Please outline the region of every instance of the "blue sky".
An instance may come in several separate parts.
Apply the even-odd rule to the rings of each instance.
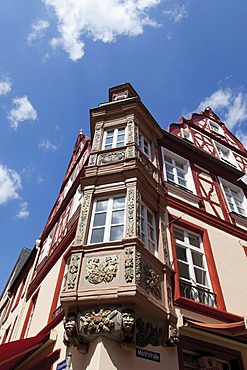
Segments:
[[[32,248],[44,228],[46,220],[58,194],[79,130],[90,136],[89,125],[89,109],[108,99],[108,88],[126,82],[130,82],[154,117],[163,128],[194,111],[199,111],[210,105],[234,133],[247,145],[247,80],[246,76],[247,56],[247,4],[245,0],[230,1],[200,0],[176,1],[172,0],[13,0],[0,2],[0,218],[1,259],[0,264],[0,290],[2,290],[22,248]]]

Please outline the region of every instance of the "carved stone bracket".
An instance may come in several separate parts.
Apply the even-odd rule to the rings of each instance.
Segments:
[[[67,289],[73,289],[75,288],[75,284],[79,267],[80,260],[80,256],[78,255],[72,255],[71,257],[68,274],[67,277],[66,285]]]
[[[91,284],[109,283],[113,281],[117,276],[118,271],[119,267],[119,257],[118,255],[114,255],[112,256],[104,256],[89,258],[87,260],[86,270],[85,275],[85,279]]]
[[[123,151],[119,151],[108,153],[100,154],[98,157],[98,165],[106,164],[122,160],[126,159],[125,158],[126,154],[125,150],[121,150]]]
[[[139,318],[136,322],[136,327],[138,331],[136,335],[136,342],[137,346],[142,347],[144,347],[150,344],[154,346],[158,346],[162,344],[161,343],[163,333],[161,328],[155,327],[154,327],[152,323],[148,322],[144,323],[143,319]]]
[[[134,249],[132,248],[126,248],[125,251],[125,281],[126,283],[130,283],[133,281],[134,275],[134,259],[133,261]]]

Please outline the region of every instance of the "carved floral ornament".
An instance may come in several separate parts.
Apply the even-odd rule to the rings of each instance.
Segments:
[[[75,284],[79,267],[80,257],[79,255],[72,255],[69,267],[68,276],[67,274],[67,279],[66,283],[67,289],[73,289],[75,288]]]
[[[127,192],[128,201],[127,202],[128,206],[127,207],[127,236],[130,237],[134,236],[135,234],[135,188],[133,187],[134,188],[129,188]]]
[[[132,248],[126,248],[125,251],[125,281],[126,283],[130,283],[133,281],[134,275],[134,261],[133,257],[134,253],[134,249]]]
[[[109,283],[113,281],[117,276],[119,267],[119,256],[117,255],[114,255],[110,256],[104,256],[88,258],[86,266],[85,279],[91,284]]]
[[[78,243],[82,242],[84,235],[86,224],[89,208],[90,205],[91,195],[87,194],[85,194],[83,200],[83,202],[81,212],[78,229],[77,233],[77,237],[76,239]]]
[[[106,164],[122,160],[126,159],[125,158],[126,154],[125,150],[120,150],[122,151],[118,151],[109,153],[100,154],[98,158],[98,165]]]

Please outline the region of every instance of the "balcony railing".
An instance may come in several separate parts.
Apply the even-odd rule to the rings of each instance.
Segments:
[[[192,286],[191,284],[181,281],[180,282],[180,295],[184,297],[192,300],[198,302],[205,304],[212,307],[216,307],[217,304],[216,299],[216,294],[205,289],[196,286]]]

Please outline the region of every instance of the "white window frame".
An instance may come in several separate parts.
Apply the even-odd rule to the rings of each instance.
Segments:
[[[214,121],[209,119],[208,121],[209,127],[211,131],[211,132],[221,135],[221,136],[225,136],[224,132],[222,128],[219,124]]]
[[[41,248],[39,259],[38,263],[39,263],[47,256],[48,256],[51,246],[53,237],[54,235],[55,228],[57,224],[56,224],[51,231],[47,237],[47,238],[43,244]]]
[[[200,235],[193,232],[184,228],[179,227],[176,225],[173,229],[174,240],[176,248],[177,260],[179,266],[179,263],[186,265],[188,269],[189,278],[186,278],[179,275],[181,281],[191,285],[192,286],[200,288],[207,291],[212,292],[212,288],[210,280],[210,277],[207,265],[204,248],[203,246],[202,239]],[[196,275],[196,270],[201,271],[205,274],[205,284],[198,282]],[[200,266],[193,261],[193,253],[197,255],[201,256],[202,266]],[[175,229],[182,231],[184,236],[184,240],[176,239],[175,234]],[[186,260],[180,259],[178,256],[178,247],[183,249],[185,252]],[[191,243],[189,237],[196,237],[199,243],[199,247],[195,246]]]
[[[193,140],[191,132],[187,130],[183,129],[182,130],[182,136],[184,140],[185,138],[185,140],[193,143]]]
[[[175,184],[191,191],[195,194],[196,193],[193,178],[192,173],[189,162],[188,160],[164,148],[162,148],[162,152],[164,168],[164,173],[166,181]],[[184,180],[186,183],[186,185],[182,185],[183,179],[180,175],[179,177],[179,172],[184,175]],[[171,159],[172,163],[169,163],[166,159],[166,157],[170,159]],[[172,172],[168,170],[168,166],[172,166]],[[183,169],[178,167],[177,164],[183,165]],[[170,178],[168,178],[168,174],[170,174],[170,176],[173,176],[173,180]]]
[[[217,142],[215,142],[215,145],[219,156],[221,160],[222,161],[237,168],[238,168],[238,166],[234,156],[231,150],[228,148],[222,145]]]
[[[71,209],[69,219],[71,218],[77,209],[80,204],[82,204],[83,194],[81,190],[81,185],[79,185],[79,187],[77,189],[75,194],[74,195],[74,196]]]
[[[244,193],[242,189],[234,184],[232,184],[226,180],[220,179],[220,181],[223,193],[225,197],[229,210],[229,212],[234,212],[242,216],[247,217],[247,201]],[[239,210],[242,209],[242,211]],[[240,204],[237,203],[239,202]]]
[[[126,206],[126,194],[116,194],[111,196],[96,198],[93,205],[92,214],[89,232],[88,239],[88,244],[93,244],[116,241],[123,239],[125,234],[125,228]],[[111,232],[113,228],[119,226],[123,226],[123,232],[121,238],[117,239],[111,239]],[[103,234],[103,240],[93,242],[92,239],[94,230],[98,229],[104,229]],[[123,215],[122,222],[116,223],[112,222],[112,216],[115,211],[123,211]],[[100,225],[94,225],[96,218],[95,216],[101,214],[105,213],[105,223]],[[118,198],[124,198],[124,203],[123,207],[114,208],[114,199]],[[107,205],[106,209],[101,211],[97,211],[97,204],[101,201],[107,201]]]
[[[144,244],[146,249],[148,249],[151,253],[157,257],[158,253],[157,249],[156,222],[154,213],[143,203],[141,203],[141,239]]]
[[[126,127],[118,127],[116,128],[110,128],[105,130],[104,132],[102,146],[102,150],[106,150],[116,148],[121,147],[126,145]],[[118,141],[120,135],[119,134],[120,130],[124,130],[124,140]],[[109,137],[111,138],[112,136],[112,141],[108,143],[106,142]],[[107,134],[112,133],[111,137]]]
[[[151,160],[151,146],[149,141],[140,133],[139,134],[139,143],[138,141],[139,146],[143,153],[149,157]]]

